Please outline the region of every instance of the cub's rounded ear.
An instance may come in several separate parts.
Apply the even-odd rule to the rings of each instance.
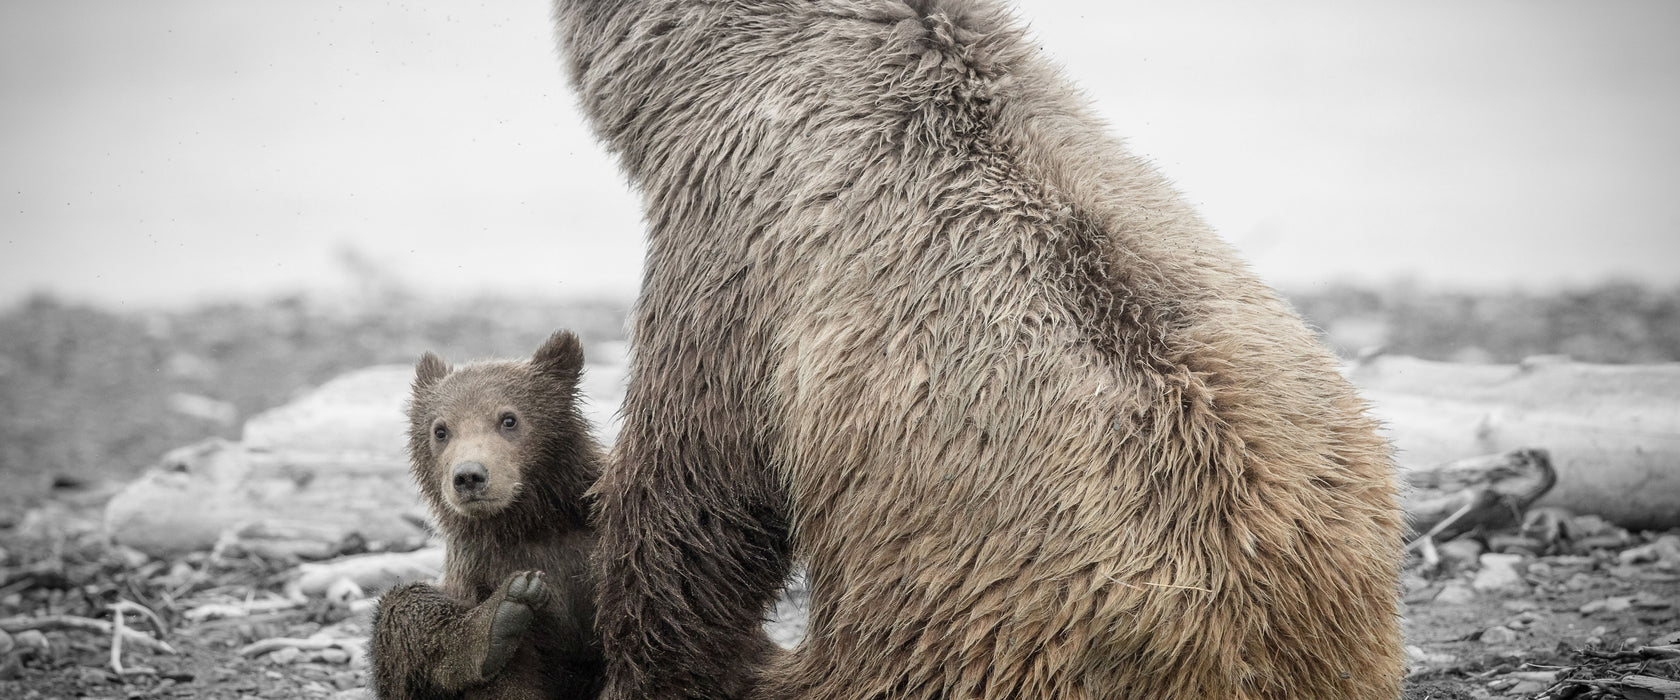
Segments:
[[[426,389],[435,384],[450,372],[449,366],[437,355],[431,352],[425,352],[417,363],[414,384],[414,390]]]
[[[532,357],[532,365],[540,371],[558,376],[575,380],[580,374],[585,359],[580,341],[572,332],[564,330],[553,333]]]

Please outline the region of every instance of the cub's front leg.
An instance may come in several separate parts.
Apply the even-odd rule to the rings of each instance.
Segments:
[[[396,588],[382,596],[374,618],[372,646],[375,692],[383,700],[439,698],[452,697],[495,678],[524,642],[536,613],[546,607],[549,595],[542,572],[529,571],[510,574],[490,597],[475,606],[451,597],[432,586],[418,583]]]

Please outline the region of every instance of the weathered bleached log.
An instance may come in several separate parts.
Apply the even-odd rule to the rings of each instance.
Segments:
[[[405,515],[423,510],[408,472],[403,404],[413,372],[407,365],[368,368],[342,376],[289,404],[250,419],[243,442],[212,440],[172,451],[159,465],[114,496],[106,507],[106,528],[114,540],[158,557],[213,547],[226,531],[261,524],[272,526],[307,524],[311,533],[298,553],[331,553],[328,547],[354,532],[369,540],[395,541],[423,535]]]
[[[1396,446],[1401,469],[1414,470],[1476,456],[1534,447],[1547,449],[1557,473],[1558,485],[1535,505],[1562,507],[1578,513],[1596,513],[1627,528],[1661,529],[1680,526],[1680,363],[1624,366],[1594,365],[1543,357],[1518,365],[1476,365],[1430,362],[1413,358],[1380,356],[1351,367],[1348,374],[1363,390]]]
[[[1479,527],[1498,528],[1519,524],[1527,508],[1556,484],[1556,473],[1545,450],[1517,450],[1509,453],[1471,458],[1406,472],[1407,489],[1403,502],[1414,536],[1444,541]]]

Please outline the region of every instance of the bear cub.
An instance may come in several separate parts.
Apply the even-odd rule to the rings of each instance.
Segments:
[[[583,353],[576,335],[562,330],[552,335],[528,361],[479,362],[453,369],[429,352],[418,361],[409,409],[411,470],[446,542],[445,568],[440,588],[419,582],[396,588],[382,596],[374,617],[371,650],[376,695],[384,700],[448,698],[591,698],[598,692],[603,671],[600,644],[593,630],[593,581],[587,564],[597,539],[590,527],[587,491],[599,474],[602,455],[577,404]]]

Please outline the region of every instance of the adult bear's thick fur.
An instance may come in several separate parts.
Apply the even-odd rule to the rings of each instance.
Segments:
[[[1395,597],[1401,526],[1389,451],[1336,362],[1286,304],[1256,278],[1154,170],[1107,136],[1079,93],[1047,63],[1005,10],[986,0],[557,0],[561,42],[586,114],[644,196],[650,248],[633,330],[634,358],[622,432],[598,492],[599,616],[611,698],[1397,698],[1403,658]],[[775,654],[757,633],[762,614],[795,557],[809,562],[812,610],[802,647]]]

